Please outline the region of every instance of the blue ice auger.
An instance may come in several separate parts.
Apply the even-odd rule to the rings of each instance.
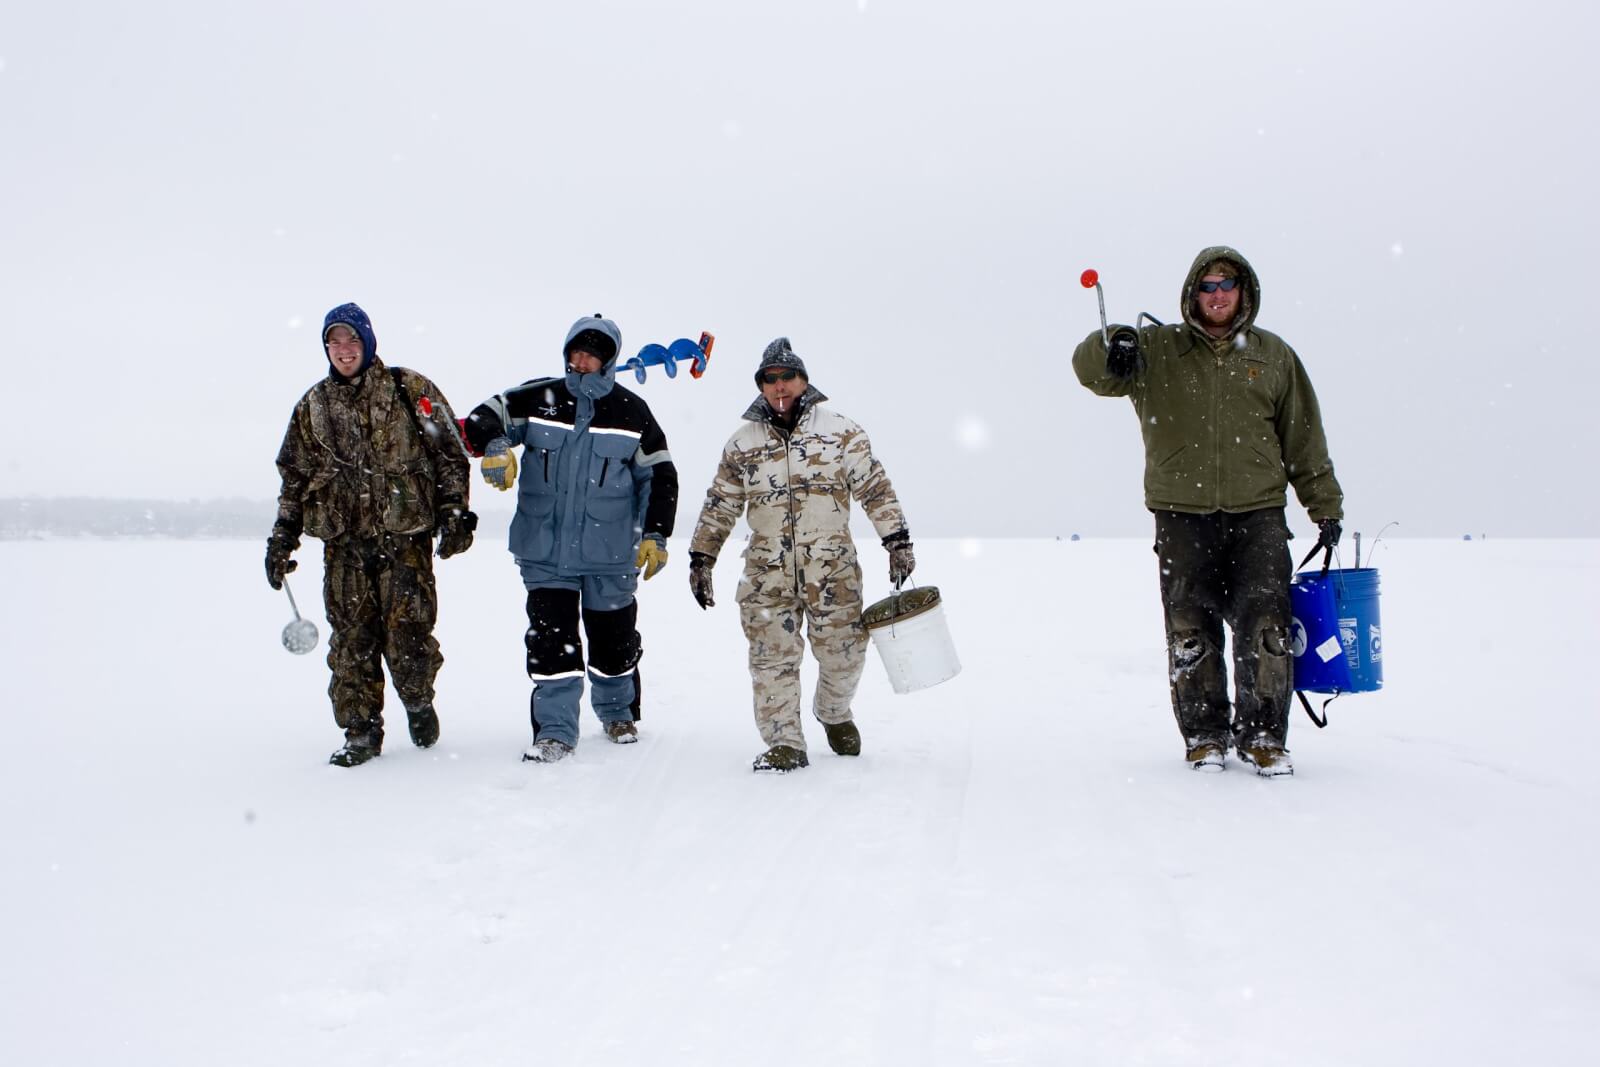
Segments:
[[[705,373],[714,342],[714,336],[708,332],[701,332],[698,343],[685,338],[677,339],[667,346],[652,343],[643,347],[638,354],[622,363],[617,370],[632,370],[638,383],[646,382],[647,367],[661,365],[670,379],[676,377],[678,363],[687,360],[692,360],[690,375],[697,380]]]

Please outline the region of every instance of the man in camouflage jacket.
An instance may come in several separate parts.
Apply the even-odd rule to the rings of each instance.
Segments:
[[[1247,260],[1233,248],[1217,246],[1200,251],[1182,284],[1182,324],[1111,328],[1091,335],[1074,351],[1073,367],[1081,383],[1101,396],[1129,396],[1139,419],[1145,447],[1144,501],[1155,517],[1173,707],[1192,767],[1221,770],[1229,744],[1264,777],[1293,773],[1285,747],[1291,691],[1288,527],[1284,515],[1290,483],[1330,549],[1339,540],[1343,495],[1331,464],[1317,399],[1302,363],[1285,341],[1253,324],[1260,305],[1260,282]],[[1231,709],[1222,655],[1224,623],[1232,630],[1236,698]]]
[[[610,742],[635,743],[641,710],[639,662],[643,652],[635,596],[640,570],[648,580],[665,565],[676,512],[679,482],[664,433],[643,399],[614,381],[622,334],[614,322],[598,315],[574,322],[563,345],[564,375],[527,381],[475,407],[465,422],[466,441],[483,457],[483,478],[501,491],[517,486],[517,508],[508,539],[527,591],[526,665],[533,686],[530,709],[534,740],[522,757],[529,762],[551,763],[567,757],[579,741],[579,705],[587,673],[592,706]],[[588,643],[587,664],[579,629],[580,613]],[[520,479],[514,451],[523,447]]]
[[[442,559],[468,549],[477,518],[468,508],[470,467],[449,404],[434,382],[412,370],[386,367],[377,355],[376,337],[366,313],[353,302],[335,308],[326,315],[322,335],[329,366],[327,376],[299,399],[276,461],[282,480],[277,519],[268,542],[265,570],[274,590],[297,565],[291,558],[302,534],[324,540],[324,599],[331,630],[327,662],[333,673],[329,691],[337,724],[345,730],[345,744],[329,758],[335,765],[355,766],[378,755],[383,741],[384,661],[405,708],[412,743],[425,748],[436,742],[440,727],[433,703],[435,677],[444,660],[432,632],[437,618],[437,593],[430,560],[436,532]]]
[[[912,546],[899,501],[861,426],[823,404],[827,398],[810,383],[805,367],[785,337],[767,346],[755,376],[761,393],[742,416],[746,420],[725,445],[719,467],[705,500],[691,544],[691,588],[702,609],[713,606],[712,567],[741,514],[747,515],[751,532],[736,598],[747,640],[757,726],[768,749],[753,764],[755,771],[787,772],[808,765],[800,709],[801,624],[804,620],[820,673],[812,711],[824,726],[831,749],[842,755],[858,755],[861,739],[850,708],[866,658],[861,572],[849,530],[850,500],[858,500],[890,554],[890,579],[898,587],[915,567]]]

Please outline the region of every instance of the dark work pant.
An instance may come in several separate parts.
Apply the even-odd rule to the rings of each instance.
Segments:
[[[433,575],[430,534],[341,539],[325,545],[324,599],[331,631],[327,661],[332,673],[329,691],[336,721],[349,735],[372,735],[381,742],[383,727],[384,678],[381,663],[386,660],[394,687],[407,709],[419,709],[433,702],[435,677],[444,660],[433,632],[437,616],[437,594]]]
[[[1282,745],[1286,738],[1292,678],[1288,644],[1290,615],[1289,584],[1292,568],[1283,508],[1238,513],[1216,512],[1204,516],[1156,510],[1155,551],[1159,558],[1172,702],[1177,723],[1188,745],[1203,741],[1245,741],[1264,733]],[[1236,695],[1230,712],[1226,668],[1222,657],[1224,624],[1231,630]]]

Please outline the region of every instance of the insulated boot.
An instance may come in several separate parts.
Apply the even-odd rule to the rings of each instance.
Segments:
[[[861,742],[859,731],[853,721],[846,721],[842,723],[832,724],[823,723],[829,745],[834,753],[847,756],[856,756],[860,754]]]
[[[573,750],[573,746],[552,738],[537,741],[523,753],[522,760],[526,762],[554,763],[566,758]]]
[[[431,703],[415,712],[407,710],[408,725],[411,741],[416,747],[426,749],[437,743],[440,731],[439,721],[435,710]]]
[[[786,745],[775,745],[760,755],[752,764],[753,770],[757,772],[785,773],[808,766],[809,762],[807,755],[803,750]]]
[[[1285,776],[1294,774],[1293,765],[1281,743],[1269,735],[1260,734],[1246,741],[1242,741],[1237,747],[1238,756],[1245,763],[1255,768],[1257,774],[1263,777]]]
[[[604,722],[604,733],[613,742],[619,744],[629,744],[638,742],[638,730],[631,720]]]
[[[1199,740],[1187,749],[1186,758],[1192,769],[1206,773],[1216,773],[1225,770],[1226,743],[1215,740]]]
[[[354,767],[369,761],[380,754],[382,738],[381,734],[366,732],[356,733],[347,731],[345,744],[331,755],[329,759],[330,764],[343,767]]]

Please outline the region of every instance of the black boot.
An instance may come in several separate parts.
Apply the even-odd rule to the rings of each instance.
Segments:
[[[347,731],[345,745],[330,756],[329,760],[330,764],[345,767],[357,766],[369,761],[379,755],[381,750],[381,734]]]
[[[416,711],[407,710],[408,724],[411,741],[416,747],[425,749],[431,747],[437,742],[440,732],[440,724],[434,707],[431,703]]]

